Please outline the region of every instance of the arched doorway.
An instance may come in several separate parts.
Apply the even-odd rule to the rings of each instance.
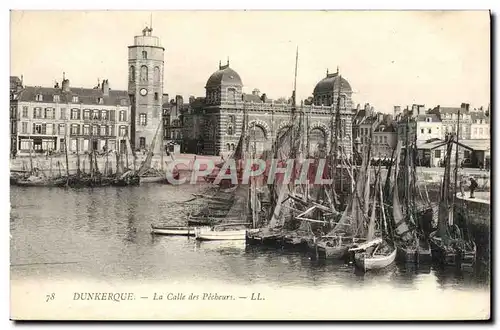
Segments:
[[[264,129],[264,128],[257,124],[251,124],[249,127],[249,133],[248,131],[249,141],[249,147],[251,151],[255,151],[256,155],[262,155],[263,151],[266,149],[267,139],[266,133]]]
[[[325,132],[321,129],[317,127],[310,129],[309,136],[309,152],[311,156],[319,156],[323,155],[326,151],[327,145],[327,136]]]

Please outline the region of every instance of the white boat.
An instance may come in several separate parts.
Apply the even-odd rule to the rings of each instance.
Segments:
[[[351,250],[351,251],[355,250],[356,252],[354,257],[356,266],[365,271],[371,270],[375,270],[384,268],[392,264],[395,260],[397,254],[397,250],[394,245],[380,239],[377,239],[370,242],[364,243],[360,250],[360,247]]]
[[[196,228],[195,227],[181,226],[159,226],[151,225],[152,228],[151,233],[161,235],[168,235],[189,236],[195,236],[195,232]]]
[[[203,228],[197,227],[195,230],[195,238],[198,240],[204,240],[208,241],[217,240],[245,240],[247,231],[246,224],[236,223],[231,224],[227,224],[217,225],[210,228]]]

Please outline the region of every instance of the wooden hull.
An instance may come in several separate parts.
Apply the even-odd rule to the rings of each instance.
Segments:
[[[312,247],[317,253],[318,258],[323,259],[345,259],[349,254],[349,249],[364,241],[364,239],[352,238],[343,237],[341,244],[335,242],[328,239],[321,239]]]
[[[354,257],[356,266],[364,271],[377,270],[385,268],[392,264],[395,260],[397,255],[397,249],[394,247],[392,247],[392,251],[386,255],[368,255],[364,252],[357,252]]]
[[[400,244],[396,244],[397,250],[397,259],[402,262],[409,263],[428,263],[432,261],[432,253],[431,249],[430,244],[426,243],[422,243],[418,246],[404,246]]]
[[[247,232],[246,239],[246,243],[249,245],[264,246],[280,248],[283,246],[283,237],[282,233],[278,232],[258,230],[256,231],[251,231]]]
[[[19,179],[12,179],[11,177],[11,184],[18,186],[29,187],[58,187],[65,186],[67,180],[64,178],[52,180],[45,180],[35,181]]]
[[[445,246],[440,239],[436,237],[432,237],[430,241],[431,245],[432,253],[432,258],[437,262],[445,266],[464,267],[471,267],[475,264],[477,249],[475,242],[471,241],[469,246],[460,248],[460,246],[465,246],[465,241],[461,244],[453,246]]]
[[[189,236],[194,236],[195,234],[195,229],[194,227],[174,226],[154,226],[152,225],[151,233],[161,235],[168,235]]]
[[[195,236],[197,240],[206,241],[230,240],[245,240],[246,236],[246,230],[228,230],[224,231],[204,230],[200,230],[198,227],[195,232]]]

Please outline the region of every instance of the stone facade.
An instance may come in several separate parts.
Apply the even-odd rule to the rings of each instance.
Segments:
[[[143,31],[142,35],[134,37],[134,45],[129,46],[129,53],[128,57],[129,73],[128,91],[131,103],[131,114],[130,118],[131,130],[130,138],[132,146],[136,150],[141,150],[150,149],[154,137],[158,133],[154,150],[155,154],[161,150],[163,140],[161,131],[164,77],[164,48],[160,46],[160,41],[158,37],[152,35],[152,29],[146,27]]]
[[[107,79],[93,88],[70,87],[70,80],[63,77],[62,86],[57,83],[54,87],[24,86],[16,98],[16,109],[17,127],[15,143],[16,152],[20,154],[27,154],[31,150],[35,152],[56,151],[64,151],[66,147],[71,152],[85,152],[93,150],[101,151],[105,149],[110,150],[123,150],[130,127],[128,118],[130,111],[129,99],[126,91],[111,90]]]
[[[267,99],[265,95],[254,95],[253,99],[242,93],[243,84],[239,74],[230,67],[229,62],[225,65],[219,64],[219,70],[210,76],[205,87],[206,91],[205,98],[192,99],[189,105],[181,115],[185,130],[184,141],[186,147],[182,151],[200,153],[211,155],[220,155],[234,151],[242,133],[244,112],[248,115],[247,127],[251,142],[254,142],[258,152],[269,149],[277,138],[291,123],[292,104],[288,102],[275,102]],[[332,104],[332,100],[340,100],[340,112],[341,116],[340,127],[344,137],[343,141],[344,149],[347,155],[351,155],[352,149],[349,138],[352,131],[352,89],[347,81],[337,74],[330,74],[318,83],[313,93],[314,105],[296,105],[297,116],[303,125],[306,136],[308,127],[311,140],[310,147],[312,151],[320,145],[329,148],[331,139],[333,120],[337,103]]]

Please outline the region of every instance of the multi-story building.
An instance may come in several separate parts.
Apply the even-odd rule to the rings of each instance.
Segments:
[[[185,151],[216,155],[234,150],[242,131],[243,117],[244,112],[248,115],[248,124],[250,138],[254,140],[258,149],[270,148],[271,144],[291,125],[292,102],[272,102],[266,97],[255,95],[249,97],[242,93],[243,83],[238,73],[230,67],[229,62],[225,65],[219,64],[219,69],[209,77],[205,86],[206,92],[205,98],[194,99],[184,114],[184,130],[194,133],[184,136],[184,141],[188,147]],[[296,112],[303,125],[304,131],[318,141],[311,141],[310,146],[329,146],[332,134],[332,116],[336,111],[337,100],[340,99],[340,123],[341,133],[337,135],[345,137],[351,134],[352,108],[352,88],[346,79],[342,78],[338,72],[331,74],[327,72],[327,76],[317,84],[313,92],[312,105],[297,104]],[[344,138],[339,145],[347,155],[351,155],[351,142]]]
[[[457,133],[457,127],[460,127],[458,134],[459,139],[471,139],[471,125],[472,121],[471,114],[469,110],[469,104],[465,103],[461,103],[461,107],[443,107],[439,105],[429,111],[429,112],[438,116],[442,123],[442,131],[440,137],[441,139],[445,139],[448,134]]]
[[[132,147],[137,150],[150,149],[152,141],[156,135],[154,152],[157,153],[161,150],[163,141],[162,137],[163,133],[159,131],[162,121],[163,114],[162,107],[163,103],[164,67],[164,53],[165,49],[160,45],[160,39],[152,34],[153,29],[147,27],[142,31],[142,35],[134,37],[134,44],[130,46],[128,55],[129,75],[128,92],[131,104],[131,114],[130,118],[131,132],[130,136]]]
[[[126,91],[111,90],[107,79],[94,88],[71,87],[69,79],[64,78],[60,87],[58,83],[53,87],[25,86],[18,96],[18,126],[16,149],[21,153],[28,153],[31,148],[34,152],[55,151],[64,151],[67,146],[69,152],[87,152],[93,150],[116,150],[121,147],[121,151],[125,148],[130,129],[129,119],[130,113],[130,105],[128,95]]]
[[[18,112],[18,98],[19,94],[22,90],[23,86],[22,78],[11,76],[10,79],[10,117],[9,115],[10,123],[10,135],[11,145],[10,150],[11,154],[15,154],[17,152],[16,147],[17,143],[18,127],[18,119],[19,121]]]
[[[189,104],[185,104],[182,96],[176,95],[175,99],[170,100],[170,101],[163,104],[163,138],[166,146],[168,146],[168,150],[172,151],[176,150],[181,150],[183,147],[183,113],[189,106]]]
[[[377,125],[373,132],[373,144],[372,142],[373,149],[372,153],[373,157],[376,157],[382,159],[390,159],[392,156],[397,143],[397,126],[390,115],[378,114]]]
[[[470,139],[491,139],[490,126],[490,117],[480,110],[476,112],[471,112],[471,125],[470,130],[471,134]]]

